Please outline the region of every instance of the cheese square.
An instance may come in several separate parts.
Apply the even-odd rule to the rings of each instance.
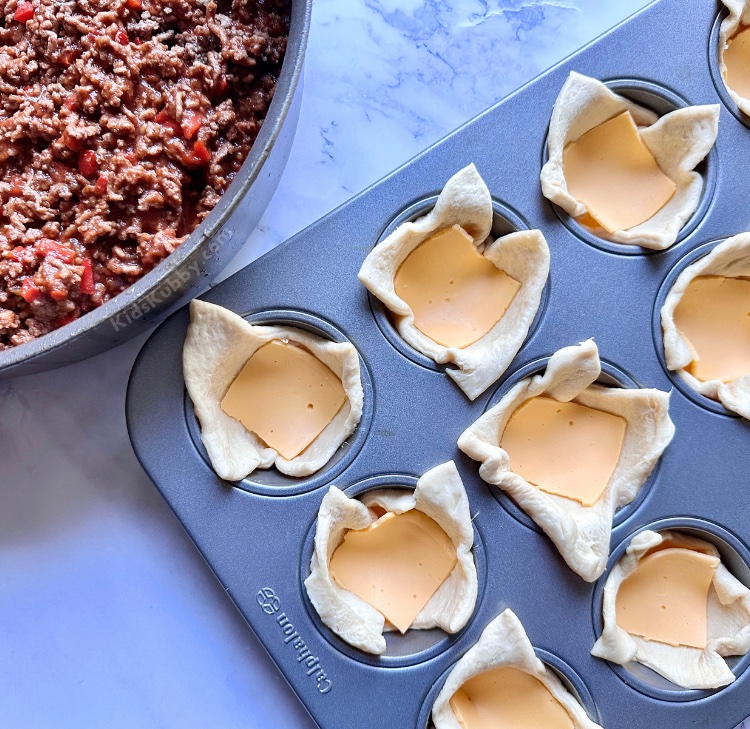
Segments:
[[[258,349],[248,360],[228,389],[221,402],[221,407],[224,412],[238,421],[286,459],[292,459],[305,450],[334,418],[346,400],[346,394],[340,379],[320,360],[302,347],[277,340],[273,340]]]

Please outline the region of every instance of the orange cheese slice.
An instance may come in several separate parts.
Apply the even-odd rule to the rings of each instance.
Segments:
[[[673,547],[653,552],[645,556],[631,575],[622,582],[616,598],[616,622],[619,627],[629,633],[650,640],[674,646],[684,646],[705,649],[707,641],[707,610],[708,592],[720,559],[691,549]]]
[[[744,98],[750,98],[750,28],[744,28],[729,40],[723,56],[725,66],[724,79],[727,86],[740,96]]]
[[[240,422],[266,444],[287,459],[294,458],[306,449],[333,419],[346,401],[346,394],[340,379],[318,358],[302,347],[277,340],[273,340],[258,349],[249,359],[228,389],[221,402],[221,408],[226,414]]]
[[[350,591],[371,605],[402,633],[406,632],[427,603],[450,574],[457,561],[455,547],[447,535],[435,521],[416,509],[400,514],[386,513],[365,530],[348,530],[341,544],[333,553],[330,563],[330,572],[333,578],[342,588]]]
[[[704,381],[715,379],[727,382],[743,375],[750,374],[750,280],[717,276],[702,276],[691,280],[675,310],[674,317],[675,325],[692,350],[695,360],[686,368],[698,379]]]
[[[607,231],[627,230],[644,222],[654,216],[673,196],[676,190],[674,182],[662,172],[652,154],[642,141],[630,112],[623,113],[590,130],[564,148],[563,165],[568,191],[573,197],[587,206],[590,215]]]
[[[537,678],[516,668],[498,667],[477,675],[466,682],[450,699],[450,705],[457,720],[463,729],[573,729],[574,723],[565,708]]]
[[[577,218],[576,219],[579,224],[590,230],[596,231],[597,229],[601,228],[599,222],[588,213],[585,214]]]
[[[395,292],[413,310],[415,327],[440,345],[461,348],[469,346],[489,332],[502,317],[520,288],[520,283],[503,272],[477,251],[472,238],[460,227],[456,225],[437,232],[412,251],[399,268],[395,277]]]
[[[618,416],[572,402],[561,402],[541,395],[530,399],[513,412],[501,436],[500,446],[508,453],[512,470],[543,491],[577,501],[586,506],[591,506],[600,498],[608,483],[619,459],[626,428],[626,421]]]

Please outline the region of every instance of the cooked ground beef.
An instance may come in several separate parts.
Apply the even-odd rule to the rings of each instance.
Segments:
[[[289,24],[289,0],[0,0],[0,317],[0,350],[21,344],[61,326],[112,298],[169,255],[210,211],[238,171],[256,137],[269,106],[286,47]]]

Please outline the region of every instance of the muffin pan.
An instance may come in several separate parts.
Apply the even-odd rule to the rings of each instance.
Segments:
[[[612,564],[632,535],[646,527],[684,529],[716,542],[736,577],[750,580],[749,424],[678,386],[665,369],[657,315],[666,286],[684,265],[719,240],[749,228],[750,132],[718,93],[710,72],[717,49],[711,32],[721,8],[710,1],[660,0],[465,126],[365,192],[209,292],[204,298],[258,322],[283,321],[353,343],[362,357],[366,412],[344,452],[316,475],[298,481],[261,471],[234,485],[218,479],[207,462],[182,377],[181,351],[189,319],[187,308],[176,312],[146,343],[132,371],[127,404],[128,430],[140,461],[313,718],[322,727],[427,727],[431,705],[450,667],[477,640],[483,628],[507,606],[517,613],[538,653],[579,696],[592,717],[608,729],[638,726],[732,728],[748,715],[749,658],[729,660],[738,680],[724,689],[708,692],[686,691],[657,680],[641,667],[615,667],[588,654],[601,629],[601,590],[608,573],[589,585],[568,569],[553,546],[504,495],[478,478],[477,465],[457,450],[456,438],[515,381],[539,368],[556,349],[594,337],[604,362],[604,382],[672,390],[670,413],[678,431],[638,500],[615,516]],[[472,403],[444,373],[401,342],[378,305],[356,278],[364,256],[397,223],[426,211],[448,177],[474,161],[494,197],[497,230],[540,227],[551,248],[551,273],[538,317],[523,348],[501,380]],[[475,527],[480,599],[467,628],[455,635],[413,633],[389,638],[387,654],[379,660],[342,644],[317,618],[304,592],[317,510],[330,483],[356,494],[387,483],[412,489],[417,476],[451,458],[457,463],[467,490]],[[571,70],[608,81],[620,92],[647,92],[674,104],[722,103],[718,142],[702,169],[705,185],[701,205],[674,247],[659,253],[588,239],[541,195],[539,175],[550,114],[560,88]]]

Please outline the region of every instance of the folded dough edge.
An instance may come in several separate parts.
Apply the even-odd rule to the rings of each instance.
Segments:
[[[183,349],[183,372],[186,386],[200,424],[201,438],[215,472],[226,481],[239,481],[257,469],[264,469],[275,465],[280,472],[296,477],[306,476],[321,469],[356,428],[363,411],[363,396],[358,353],[352,344],[333,342],[294,327],[252,325],[227,308],[195,299],[190,305],[191,318]],[[301,345],[312,353],[341,379],[347,400],[331,422],[305,450],[293,459],[285,459],[221,409],[221,399],[246,362],[261,346],[276,339]]]
[[[746,418],[750,418],[750,372],[729,382],[714,380],[701,381],[685,369],[694,359],[689,343],[681,335],[674,322],[674,313],[688,286],[696,277],[710,275],[733,277],[750,276],[750,233],[742,233],[731,237],[719,244],[708,254],[685,268],[680,274],[668,293],[661,310],[661,321],[665,358],[668,369],[675,372],[691,389],[711,399],[719,401],[725,408]]]
[[[524,230],[511,233],[494,240],[490,238],[493,217],[492,200],[488,188],[472,163],[447,180],[434,208],[425,216],[401,225],[366,256],[359,273],[359,279],[372,294],[384,304],[394,316],[396,330],[411,347],[439,364],[453,364],[457,368],[448,368],[447,373],[470,399],[475,399],[502,375],[523,344],[536,315],[549,272],[549,251],[545,238],[539,230]],[[505,313],[489,332],[472,344],[464,348],[446,347],[436,342],[415,327],[412,308],[396,294],[394,282],[398,270],[409,254],[434,233],[457,224],[471,235],[478,250],[498,268],[519,282],[521,286]]]
[[[664,542],[721,557],[716,547],[707,541],[672,531],[657,532],[645,530],[633,537],[624,555],[613,567],[606,581],[603,593],[603,631],[591,650],[592,655],[623,665],[635,661],[647,666],[677,685],[689,689],[709,689],[722,687],[733,682],[735,678],[722,656],[743,655],[750,650],[750,590],[732,575],[721,562],[718,567],[713,582],[713,591],[709,592],[708,615],[708,642],[705,650],[682,646],[672,646],[629,634],[616,625],[616,600],[619,587],[626,578],[634,572],[641,559]]]
[[[724,55],[729,41],[742,26],[750,26],[750,3],[746,0],[720,0],[728,11],[728,15],[722,22],[720,26],[718,43],[719,63],[720,70],[725,87],[733,101],[744,114],[750,115],[750,99],[741,96],[726,84],[726,65],[724,61]]]
[[[414,509],[421,511],[438,523],[456,547],[457,562],[453,570],[415,619],[410,629],[440,628],[449,633],[456,633],[464,627],[473,613],[477,598],[478,584],[476,568],[472,551],[474,536],[467,496],[459,473],[452,460],[427,471],[419,480],[413,492],[397,489],[380,489],[364,494],[361,499],[348,497],[334,485],[330,487],[319,508],[310,573],[304,583],[310,600],[324,624],[346,642],[366,652],[379,655],[385,652],[385,618],[376,609],[351,592],[340,587],[330,575],[329,566],[331,557],[349,529],[365,529],[378,519],[369,507],[378,506],[398,514]]]
[[[632,228],[611,233],[599,227],[594,232],[598,237],[617,243],[635,245],[654,250],[663,250],[674,244],[682,228],[698,206],[703,188],[703,179],[694,169],[709,153],[717,137],[720,108],[718,104],[680,108],[661,117],[615,93],[600,81],[571,71],[560,92],[553,108],[548,137],[548,159],[541,171],[540,178],[543,195],[575,219],[589,212],[588,208],[569,193],[563,167],[563,153],[566,145],[578,139],[585,133],[623,112],[630,111],[641,134],[641,138],[661,169],[675,184],[677,189],[673,197],[654,216]]]
[[[458,448],[480,463],[479,474],[483,480],[507,492],[550,538],[570,568],[588,582],[596,580],[603,572],[608,561],[612,521],[616,510],[634,499],[674,435],[674,426],[668,414],[669,394],[655,389],[615,388],[594,384],[601,371],[598,349],[592,339],[579,345],[564,348],[551,355],[544,373],[526,378],[517,384],[494,406],[484,414],[459,437]],[[512,413],[526,401],[542,394],[561,401],[574,401],[582,405],[623,417],[627,423],[621,454],[605,491],[594,505],[587,507],[573,500],[544,492],[514,472],[508,455],[498,443]]]
[[[602,729],[590,719],[579,702],[565,687],[559,677],[536,656],[532,645],[519,619],[510,609],[506,609],[487,625],[476,644],[463,655],[450,672],[433,706],[432,717],[435,729],[462,729],[450,706],[450,700],[457,690],[470,679],[489,670],[500,667],[516,668],[535,677],[544,685],[567,712],[573,722],[575,729]]]

